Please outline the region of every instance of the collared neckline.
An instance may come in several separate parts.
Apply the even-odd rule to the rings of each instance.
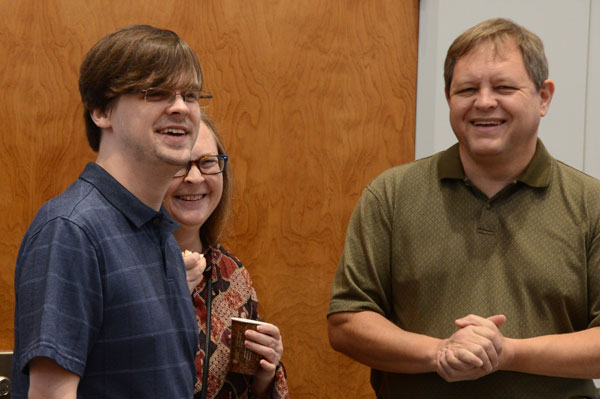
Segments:
[[[531,187],[543,188],[549,186],[552,163],[553,158],[538,137],[536,145],[536,150],[531,160],[521,175],[515,180]],[[440,153],[440,156],[437,165],[438,179],[443,180],[449,179],[456,180],[467,180],[460,158],[458,143]]]
[[[121,184],[111,175],[97,163],[89,162],[79,177],[79,178],[91,184],[116,208],[138,228],[153,220],[158,221],[170,230],[173,231],[179,226],[169,215],[162,204],[158,212],[145,204]]]

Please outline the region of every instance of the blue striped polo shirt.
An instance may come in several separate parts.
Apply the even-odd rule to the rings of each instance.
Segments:
[[[78,179],[64,193],[46,203],[38,212],[23,240],[18,255],[15,276],[15,342],[13,362],[11,398],[15,399],[26,398],[29,384],[28,364],[34,357],[48,357],[64,368],[80,376],[77,398],[192,398],[195,379],[194,362],[197,350],[197,327],[195,315],[185,276],[185,268],[177,243],[172,234],[177,225],[163,208],[157,212],[144,204],[97,164],[89,163]]]

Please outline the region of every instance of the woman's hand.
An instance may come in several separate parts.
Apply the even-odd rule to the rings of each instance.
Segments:
[[[196,252],[192,252],[187,250],[182,253],[185,266],[186,270],[186,275],[187,283],[190,294],[193,292],[194,288],[198,286],[203,278],[203,273],[206,268],[206,260],[203,254]]]
[[[262,357],[260,361],[260,367],[253,377],[253,389],[254,393],[260,396],[266,393],[273,380],[283,352],[283,346],[281,336],[278,327],[272,324],[262,324],[257,327],[257,331],[251,330],[245,331],[245,346]]]

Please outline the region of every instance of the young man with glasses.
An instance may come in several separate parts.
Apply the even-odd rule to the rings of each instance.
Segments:
[[[188,163],[200,124],[201,107],[208,105],[211,95],[202,91],[203,78],[200,65],[192,49],[173,32],[136,24],[104,37],[90,50],[81,66],[79,85],[83,103],[88,142],[98,154],[96,162],[88,164],[79,178],[65,192],[44,205],[26,233],[19,252],[15,275],[15,337],[12,398],[84,398],[91,397],[130,398],[192,398],[195,379],[194,361],[197,350],[197,329],[194,311],[187,288],[184,263],[172,233],[177,226],[160,204],[174,174]]]

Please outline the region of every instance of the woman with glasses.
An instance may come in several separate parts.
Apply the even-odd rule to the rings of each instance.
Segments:
[[[199,330],[199,350],[196,360],[197,377],[194,397],[211,399],[260,398],[278,399],[289,398],[285,371],[280,363],[283,347],[279,329],[271,324],[260,325],[257,331],[246,331],[246,347],[262,356],[258,370],[253,376],[229,372],[231,325],[232,316],[258,320],[257,298],[248,272],[237,258],[226,250],[219,242],[229,208],[231,193],[231,174],[227,166],[228,158],[221,140],[214,126],[203,110],[202,121],[197,140],[193,148],[191,161],[187,166],[176,173],[164,199],[164,204],[169,213],[180,225],[174,234],[184,255],[187,272],[188,284],[195,307]]]

